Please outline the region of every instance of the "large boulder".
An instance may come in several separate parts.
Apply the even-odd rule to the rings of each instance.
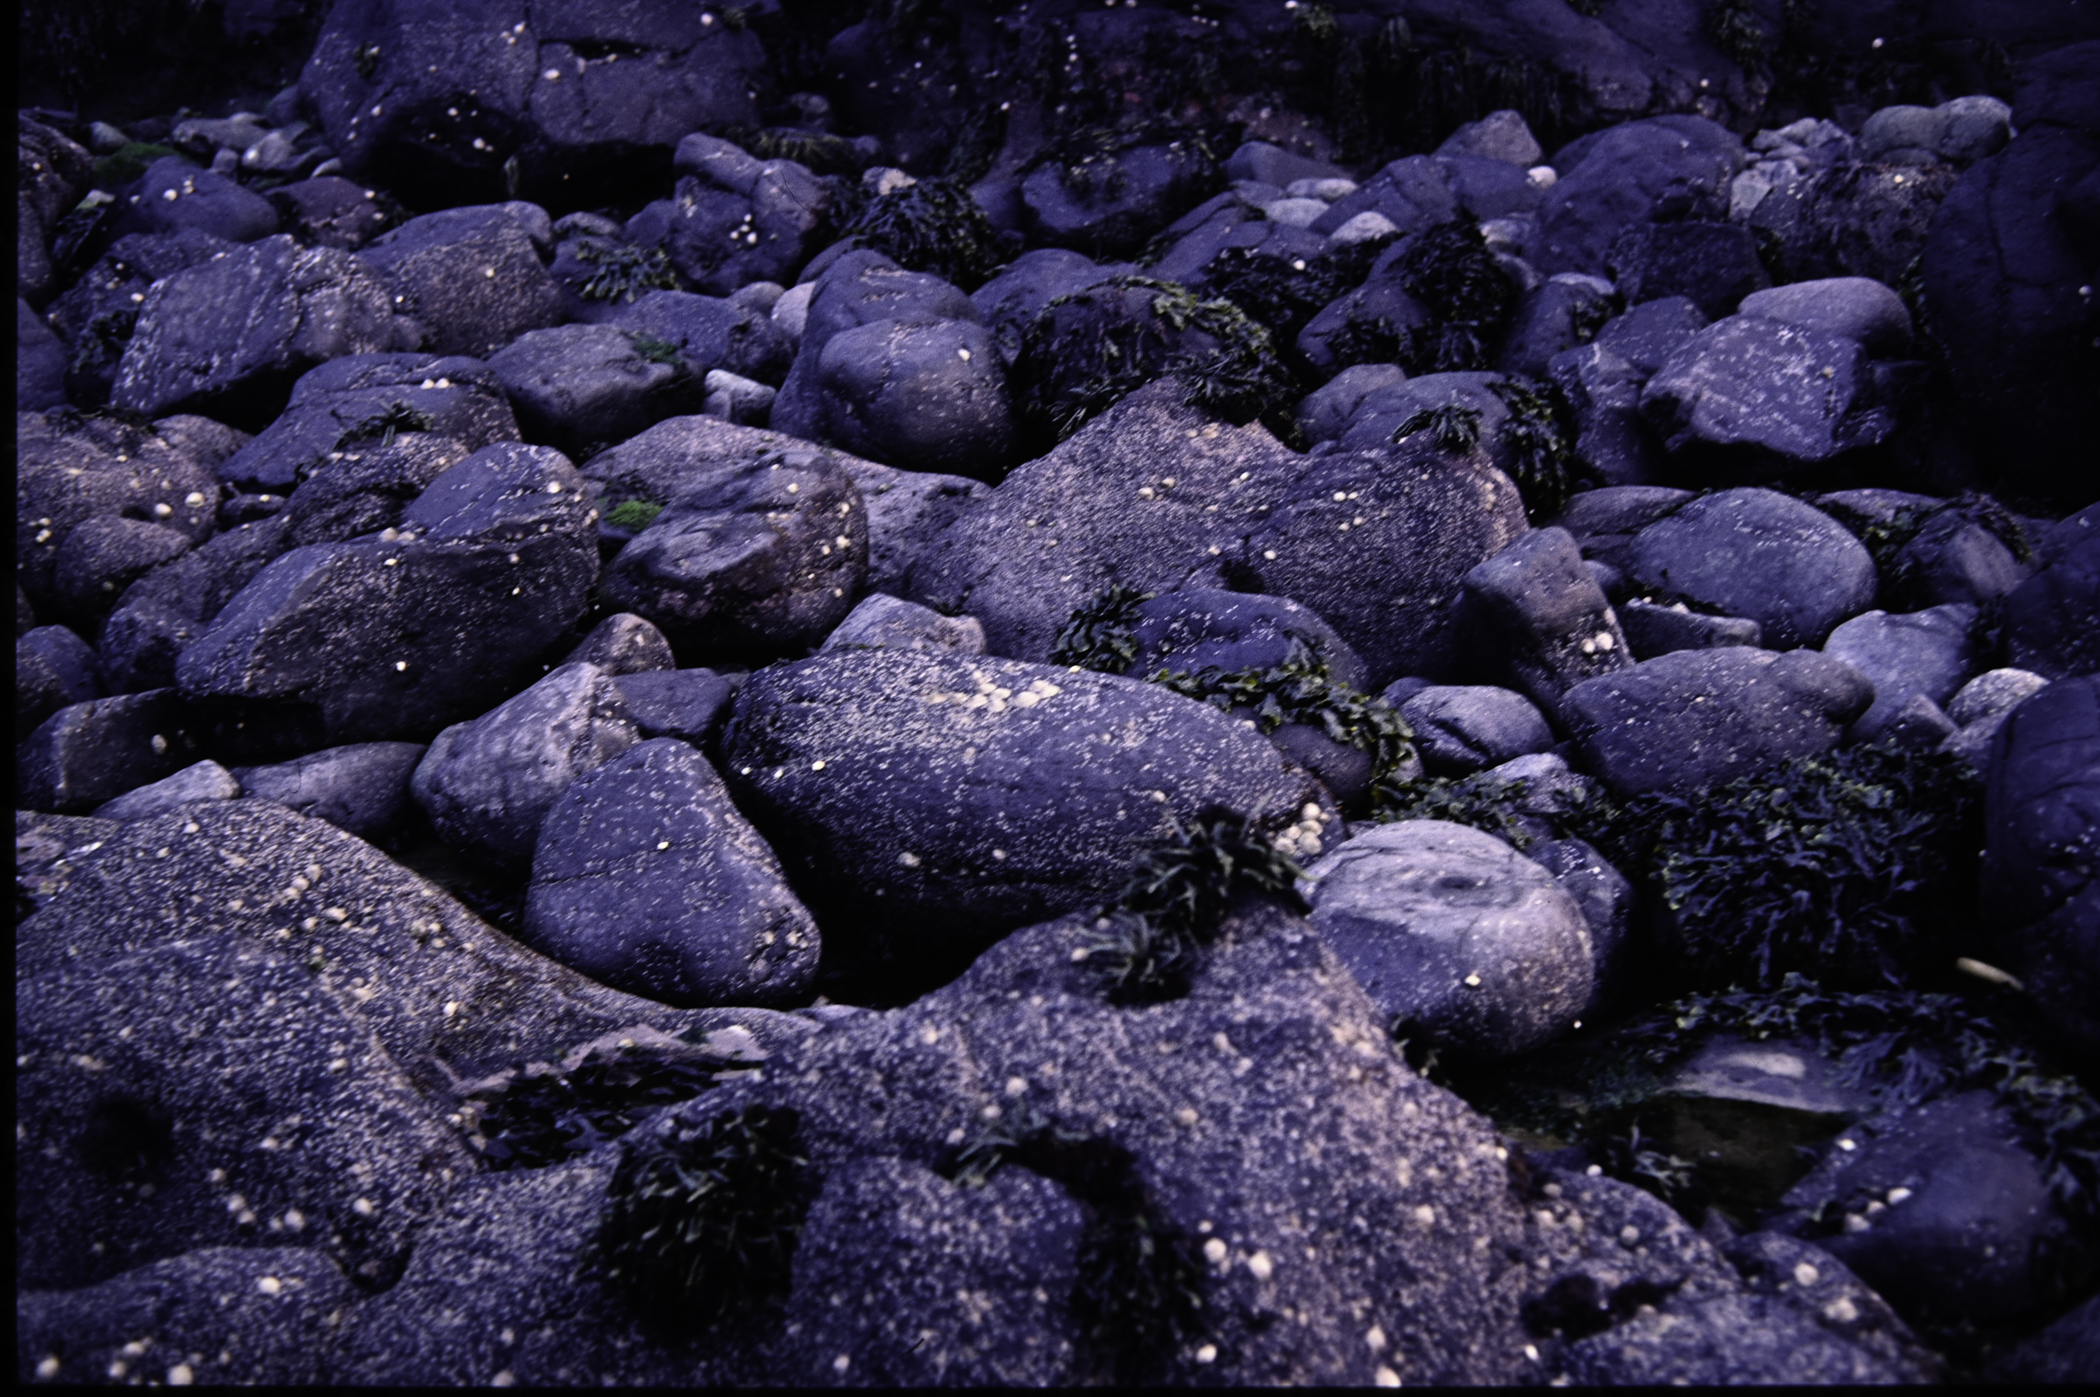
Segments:
[[[350,172],[394,189],[418,205],[500,198],[512,180],[525,196],[587,207],[640,174],[660,172],[672,147],[689,132],[723,122],[749,122],[757,118],[750,91],[764,57],[757,34],[716,14],[666,0],[539,11],[518,0],[407,5],[391,0],[359,0],[331,8],[300,79],[302,95]]]
[[[257,573],[289,546],[288,531],[279,517],[236,525],[147,573],[125,590],[101,630],[97,646],[101,670],[111,689],[120,693],[173,686],[177,656]]]
[[[1228,808],[1272,836],[1298,820],[1319,789],[1252,728],[1209,707],[1139,681],[985,656],[888,650],[835,652],[758,672],[744,686],[723,744],[724,775],[826,929],[835,954],[877,962],[917,982],[1017,925],[1112,898],[1140,845],[1215,805]]]
[[[696,412],[705,402],[704,380],[677,353],[668,354],[636,333],[612,325],[575,324],[528,331],[489,357],[489,367],[504,381],[523,429],[536,439],[582,455],[627,439],[665,418]]]
[[[672,199],[649,204],[628,223],[625,233],[639,245],[660,246],[686,280],[708,295],[727,296],[753,281],[789,282],[818,244],[813,239],[827,226],[831,205],[831,192],[808,168],[793,160],[759,160],[728,141],[696,131],[679,141],[673,165],[680,175]]]
[[[1865,675],[1874,686],[1874,705],[1854,723],[1849,740],[1873,742],[1898,721],[1907,705],[1922,697],[1935,706],[1945,706],[1976,670],[1976,657],[1973,633],[1978,615],[1970,606],[1955,604],[1903,615],[1871,610],[1834,628],[1823,647],[1824,652],[1846,662]]]
[[[218,171],[203,170],[181,157],[167,156],[154,161],[125,193],[125,205],[114,226],[119,234],[195,231],[236,243],[252,242],[278,233],[279,218],[270,201]]]
[[[2004,597],[2004,628],[2008,662],[2053,679],[2100,670],[2100,534],[2073,540],[2041,569],[2015,587]]]
[[[1545,274],[1572,271],[1603,274],[1612,242],[1626,226],[1647,220],[1666,199],[1676,201],[1680,212],[1725,202],[1727,186],[1743,163],[1743,146],[1731,132],[1704,117],[1677,115],[1631,121],[1579,139],[1555,154],[1553,162],[1559,176],[1539,207],[1539,233],[1529,259]]]
[[[497,205],[451,208],[417,218],[373,240],[354,255],[393,295],[395,307],[423,327],[422,346],[441,354],[488,356],[528,331],[553,326],[566,318],[560,290],[544,264],[541,250],[551,248],[551,227],[545,210],[533,204],[513,202]]]

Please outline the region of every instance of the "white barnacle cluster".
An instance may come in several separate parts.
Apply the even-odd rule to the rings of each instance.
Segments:
[[[1272,842],[1272,847],[1287,857],[1296,860],[1305,860],[1317,857],[1321,853],[1327,815],[1318,804],[1308,802],[1302,808],[1299,820],[1276,836]]]
[[[937,690],[924,695],[924,701],[930,705],[954,704],[967,710],[984,710],[995,714],[1004,712],[1009,708],[1031,708],[1063,693],[1061,687],[1045,679],[1035,679],[1018,691],[998,684],[988,677],[978,674],[976,692],[948,691]]]

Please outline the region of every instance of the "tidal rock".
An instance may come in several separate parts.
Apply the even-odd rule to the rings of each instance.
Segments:
[[[354,255],[392,294],[399,311],[425,327],[423,346],[436,354],[488,356],[528,331],[558,324],[565,316],[560,291],[543,263],[537,245],[551,239],[545,211],[532,204],[509,203],[447,209],[418,217],[373,240]]]
[[[939,650],[973,654],[984,654],[983,627],[972,616],[948,617],[924,607],[877,591],[861,601],[825,640],[819,650],[866,649]]]
[[[156,782],[135,788],[97,808],[95,818],[127,823],[167,812],[195,802],[236,799],[244,793],[241,782],[216,761],[204,760]]]
[[[1630,548],[1631,575],[1663,601],[1683,599],[1701,607],[1755,620],[1762,626],[1765,644],[1784,649],[1820,644],[1840,622],[1869,608],[1878,585],[1873,561],[1865,547],[1831,517],[1800,501],[1766,489],[1728,490],[1691,503],[1641,531]]]
[[[489,367],[503,380],[523,429],[535,438],[571,450],[624,441],[665,418],[696,412],[704,403],[704,379],[683,362],[663,363],[663,357],[646,353],[636,334],[611,325],[566,325],[528,331],[489,357]]]
[[[428,749],[420,744],[383,742],[328,748],[282,764],[236,768],[232,774],[247,796],[272,802],[370,841],[392,831],[414,807],[410,781]]]
[[[1533,529],[1464,576],[1466,607],[1486,622],[1494,638],[1481,657],[1487,667],[1507,670],[1524,693],[1550,712],[1573,685],[1627,668],[1632,663],[1625,636],[1603,592],[1584,562],[1572,535],[1562,528]]]
[[[1756,315],[1733,315],[1699,332],[1658,369],[1642,391],[1641,406],[1673,453],[1695,447],[1734,453],[1732,470],[1775,475],[1883,441],[1894,428],[1894,416],[1858,342]]]
[[[1506,762],[1519,756],[1547,751],[1554,745],[1554,737],[1542,713],[1521,694],[1495,686],[1431,686],[1418,690],[1397,706],[1413,733],[1427,771],[1436,776],[1461,776]]]
[[[105,691],[97,669],[95,651],[73,631],[63,626],[43,626],[28,631],[16,640],[16,741],[20,740],[61,707],[102,697]]]
[[[1950,605],[1898,616],[1871,610],[1833,629],[1823,648],[1825,653],[1849,663],[1874,685],[1874,703],[1854,724],[1847,737],[1854,742],[1874,742],[1913,699],[1920,696],[1944,706],[1970,677],[1976,660],[1973,635],[1977,614],[1967,606]]]
[[[172,774],[197,759],[202,734],[189,709],[171,688],[78,702],[59,709],[16,746],[16,801],[22,808],[84,814],[130,789]]]

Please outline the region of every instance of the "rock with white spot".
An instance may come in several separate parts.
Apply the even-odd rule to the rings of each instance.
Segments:
[[[1489,834],[1447,822],[1415,820],[1378,827],[1357,837],[1309,868],[1311,920],[1390,1022],[1401,1023],[1455,1054],[1480,1060],[1523,1053],[1564,1031],[1590,1004],[1596,971],[1593,939],[1580,907],[1547,871]]]
[[[550,241],[545,211],[532,204],[506,203],[451,208],[418,217],[372,240],[353,256],[388,290],[399,312],[424,328],[422,346],[437,354],[488,356],[527,332],[559,324],[565,315],[561,291],[542,261],[537,244]]]
[[[1624,631],[1572,535],[1558,527],[1531,530],[1464,575],[1465,611],[1479,623],[1471,634],[1478,667],[1490,673],[1508,673],[1513,684],[1546,711],[1556,712],[1568,691],[1580,683],[1627,669],[1633,662]]]
[[[644,354],[649,346],[634,333],[613,325],[564,325],[529,330],[488,357],[489,366],[503,381],[525,433],[570,451],[622,441],[666,418],[696,412],[705,404],[705,379],[678,355]]]
[[[673,163],[679,177],[671,198],[650,204],[626,224],[626,235],[638,244],[660,245],[689,283],[709,295],[726,296],[753,281],[789,282],[819,244],[814,240],[825,230],[832,200],[829,188],[805,166],[791,159],[758,160],[727,140],[694,130],[679,141]]]
[[[1976,668],[1975,607],[1953,604],[1895,616],[1879,610],[1865,612],[1833,629],[1822,650],[1853,666],[1874,685],[1875,703],[1848,729],[1848,742],[1873,742],[1893,726],[1906,705],[1921,695],[1936,705],[1949,703]]]
[[[1005,363],[987,329],[963,319],[916,325],[885,319],[841,331],[828,338],[816,358],[815,385],[822,397],[820,437],[860,456],[910,470],[955,473],[996,481],[1014,461],[1019,445],[1018,426],[1007,386]]]
[[[1432,776],[1463,776],[1524,755],[1549,751],[1555,740],[1544,716],[1526,697],[1505,688],[1483,686],[1433,686],[1416,691],[1398,707],[1413,732],[1424,764]]]
[[[16,747],[16,802],[21,808],[83,814],[132,789],[171,775],[197,761],[205,731],[174,689],[159,689],[70,704],[53,713]]]
[[[242,784],[224,766],[207,759],[151,784],[135,788],[97,808],[96,818],[128,822],[164,813],[195,802],[237,799],[243,794]]]
[[[591,663],[615,677],[675,669],[675,661],[668,643],[659,630],[645,619],[630,613],[616,613],[599,622],[565,659],[564,663]]]
[[[115,228],[122,235],[197,231],[236,243],[252,243],[279,232],[279,216],[270,201],[220,172],[203,170],[190,161],[169,154],[149,164],[136,185],[126,191],[127,201]]]
[[[1707,326],[1662,364],[1641,391],[1641,410],[1685,469],[1724,479],[1769,479],[1884,441],[1896,425],[1889,394],[1859,341],[1757,315],[1739,313]]]
[[[534,947],[602,983],[663,1002],[691,1006],[730,1004],[793,1005],[809,997],[821,946],[816,925],[782,879],[778,859],[735,807],[714,768],[687,743],[665,738],[643,742],[576,781],[554,802],[541,827],[524,914],[524,936]]]

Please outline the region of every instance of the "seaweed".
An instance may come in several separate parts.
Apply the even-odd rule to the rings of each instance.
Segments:
[[[1528,848],[1534,837],[1520,814],[1521,787],[1480,772],[1462,778],[1426,777],[1407,782],[1381,781],[1373,787],[1374,820],[1385,823],[1419,820],[1436,820],[1465,825],[1502,838],[1520,851]]]
[[[1139,607],[1157,594],[1113,584],[1074,612],[1056,638],[1050,657],[1051,663],[1115,674],[1124,674],[1137,657],[1135,630]]]
[[[1974,780],[1957,758],[1874,744],[1799,759],[1689,795],[1666,792],[1643,793],[1583,833],[1625,871],[1643,871],[1668,905],[1690,972],[1708,982],[1745,978],[1767,987],[1791,970],[1813,970],[1870,986],[1907,984],[1916,965],[1937,964],[1960,923],[1980,837]]]
[[[1572,450],[1572,434],[1567,424],[1569,414],[1556,387],[1525,376],[1510,375],[1490,387],[1510,412],[1500,431],[1500,440],[1510,456],[1509,472],[1524,503],[1527,518],[1535,527],[1559,516],[1573,490],[1579,465]]]
[[[1411,328],[1400,337],[1396,359],[1411,374],[1483,369],[1488,366],[1489,347],[1515,306],[1516,291],[1495,259],[1477,225],[1461,218],[1425,230],[1409,239],[1392,269],[1402,288],[1432,316],[1431,324]]]
[[[676,290],[681,283],[668,255],[661,247],[643,247],[630,244],[608,244],[600,240],[584,239],[577,243],[575,255],[578,260],[598,268],[578,287],[578,294],[587,300],[631,303],[648,290]]]
[[[116,190],[140,178],[154,162],[171,156],[195,163],[187,154],[173,147],[161,143],[130,141],[93,161],[95,186],[103,189]]]
[[[1410,765],[1415,754],[1412,732],[1393,706],[1380,697],[1367,695],[1333,678],[1328,662],[1316,656],[1302,639],[1293,638],[1282,662],[1227,672],[1211,665],[1194,672],[1158,670],[1147,676],[1149,682],[1229,712],[1249,708],[1263,732],[1270,733],[1287,724],[1315,727],[1336,744],[1356,748],[1372,757],[1372,780],[1383,781]]]
[[[607,509],[602,517],[603,523],[615,529],[639,532],[649,527],[661,513],[665,506],[648,500],[636,498],[623,500]]]
[[[962,182],[942,177],[927,177],[867,201],[843,226],[841,237],[858,239],[908,269],[934,274],[966,290],[974,289],[1008,258],[1009,245]]]
[[[984,178],[991,170],[1004,144],[1007,130],[1007,113],[998,104],[986,103],[969,112],[951,136],[948,156],[941,172],[942,177],[963,188]]]
[[[1707,37],[1749,77],[1769,76],[1767,53],[1769,37],[1748,0],[1714,0],[1703,16],[1703,29]]]
[[[608,1186],[608,1206],[589,1252],[645,1319],[665,1327],[692,1328],[785,1296],[790,1286],[792,1259],[811,1194],[796,1111],[748,1104],[650,1139],[629,1142]]]
[[[650,1111],[694,1097],[715,1085],[716,1065],[624,1049],[610,1054],[594,1054],[569,1070],[550,1069],[535,1074],[522,1062],[506,1085],[470,1102],[473,1144],[491,1170],[539,1168],[557,1164],[627,1133]]]
[[[1462,455],[1472,452],[1478,446],[1481,411],[1455,402],[1411,413],[1393,432],[1391,440],[1396,444],[1419,432],[1431,432],[1438,449],[1452,455]]]
[[[1186,826],[1173,817],[1170,832],[1138,857],[1119,899],[1095,922],[1096,938],[1084,950],[1112,1003],[1128,1005],[1164,1002],[1184,994],[1203,947],[1214,939],[1230,902],[1243,893],[1269,894],[1303,911],[1296,885],[1304,871],[1272,844],[1250,830],[1243,816],[1213,807]]]
[[[799,163],[816,175],[857,177],[872,163],[869,153],[854,141],[829,133],[794,127],[758,127],[730,124],[709,128],[710,133],[730,141],[760,161],[787,160]]]
[[[647,332],[629,332],[626,337],[637,356],[649,362],[676,367],[685,364],[679,345]]]

